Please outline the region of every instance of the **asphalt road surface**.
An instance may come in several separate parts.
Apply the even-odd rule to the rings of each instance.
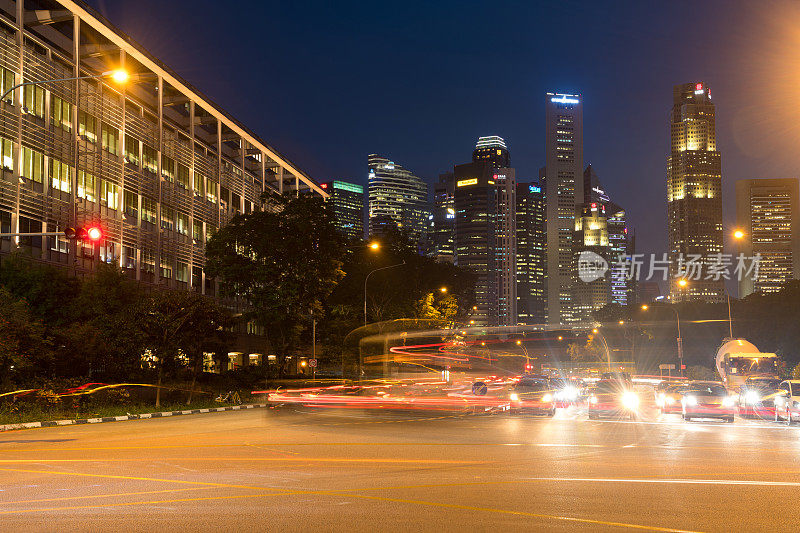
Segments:
[[[651,415],[640,421],[588,421],[580,409],[570,408],[550,419],[525,416],[379,413],[261,409],[169,418],[0,433],[0,530],[5,531],[311,531],[629,531],[634,530],[738,531],[795,530],[800,522],[800,428],[759,421],[685,423],[675,416]]]

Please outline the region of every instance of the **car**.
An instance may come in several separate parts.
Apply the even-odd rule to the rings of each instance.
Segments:
[[[632,383],[632,379],[630,373],[626,372],[621,372],[614,371],[610,372],[605,372],[601,374],[601,380],[613,380],[622,381],[628,383]]]
[[[796,421],[800,415],[800,380],[785,380],[780,383],[774,402],[775,416],[776,423],[782,418],[790,425]]]
[[[509,403],[509,412],[513,414],[523,412],[531,412],[539,414],[544,414],[551,417],[555,415],[556,411],[556,405],[555,392],[548,379],[534,379],[523,377],[509,389],[508,397]]]
[[[636,420],[639,410],[639,396],[627,381],[614,379],[608,379],[599,381],[589,390],[588,401],[588,413],[589,419],[597,419],[601,416],[626,417]]]
[[[756,377],[754,378],[748,378],[743,384],[739,391],[739,416],[743,417],[775,417],[775,406],[774,402],[781,383],[780,379],[765,377]]]
[[[571,378],[550,378],[551,387],[553,388],[555,397],[560,407],[567,407],[572,404],[578,403],[581,398],[581,394],[584,387],[582,380]]]
[[[737,400],[736,396],[730,394],[723,384],[719,382],[694,381],[689,383],[683,392],[681,402],[683,420],[690,421],[695,418],[717,418],[732,423],[735,417]]]
[[[688,385],[687,383],[671,383],[668,387],[657,395],[656,404],[662,414],[682,414],[682,404],[681,402],[683,394],[687,389]]]

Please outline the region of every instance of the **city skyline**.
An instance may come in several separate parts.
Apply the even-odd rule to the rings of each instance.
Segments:
[[[438,2],[421,19],[402,9],[384,5],[365,12],[355,3],[309,11],[291,6],[254,8],[253,25],[262,13],[275,21],[277,36],[298,32],[304,40],[276,39],[262,61],[290,75],[275,84],[254,71],[248,32],[239,32],[232,38],[242,39],[242,53],[234,56],[209,46],[191,28],[205,16],[202,1],[186,25],[170,25],[171,15],[186,17],[180,7],[153,3],[163,15],[153,20],[146,0],[135,5],[92,0],[94,5],[239,117],[246,109],[255,125],[314,178],[322,181],[336,177],[366,185],[362,159],[372,150],[392,154],[432,185],[450,162],[460,160],[463,145],[490,131],[505,138],[515,148],[515,165],[519,180],[535,179],[543,156],[544,133],[534,126],[544,119],[539,96],[547,91],[582,93],[586,106],[586,161],[607,177],[604,184],[619,204],[629,206],[629,223],[636,228],[641,253],[666,252],[668,234],[654,211],[666,214],[664,161],[670,150],[663,109],[675,83],[702,79],[714,87],[718,108],[718,143],[723,152],[725,225],[734,223],[734,182],[740,178],[796,176],[798,163],[790,147],[800,139],[796,113],[781,110],[795,92],[791,66],[798,64],[794,54],[800,35],[788,22],[800,18],[800,6],[787,2],[769,2],[770,9],[746,3],[711,2],[692,6],[693,17],[686,18],[686,4],[603,6],[577,2],[556,6],[497,7],[490,16]],[[490,80],[472,80],[459,91],[446,90],[456,74],[477,61],[516,73],[513,82],[500,85]],[[566,15],[580,36],[557,54],[542,53]],[[477,34],[500,19],[509,23],[508,31],[490,36],[491,47],[468,43],[455,28],[469,28]],[[384,84],[369,66],[381,55],[395,68],[399,84]],[[371,38],[377,19],[394,21],[391,27],[381,24],[380,31],[392,38],[380,43]],[[426,29],[439,16],[454,23],[433,33]],[[337,55],[337,61],[310,59],[317,50],[327,50]],[[234,28],[242,23],[233,12],[219,15]],[[676,41],[671,30],[679,26],[688,38]],[[275,121],[283,125],[277,137],[268,130]],[[380,109],[382,119],[376,122],[366,109]],[[374,45],[366,49],[357,44],[365,37]],[[466,46],[470,53],[462,55],[455,51]],[[354,89],[343,94],[342,83]],[[714,16],[723,8],[726,17]]]

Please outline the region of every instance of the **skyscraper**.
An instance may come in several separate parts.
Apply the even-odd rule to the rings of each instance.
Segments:
[[[364,213],[364,193],[363,186],[356,184],[338,180],[320,184],[320,187],[330,195],[327,201],[332,207],[336,220],[337,227],[348,237],[360,239],[364,239],[364,229],[363,225]]]
[[[620,259],[631,254],[632,242],[628,235],[626,212],[622,207],[613,202],[600,181],[591,163],[584,171],[584,209],[594,203],[602,205],[605,213],[606,225],[608,236],[608,254],[610,281],[610,294],[609,303],[617,304],[623,306],[627,305],[629,300],[633,300],[633,280],[628,280],[626,264]]]
[[[580,95],[546,93],[546,133],[544,185],[546,204],[547,259],[546,264],[547,288],[547,323],[552,324],[563,324],[572,321],[571,311],[573,268],[573,252],[572,241],[575,228],[576,208],[583,204],[583,174],[582,104]]]
[[[478,139],[473,155],[473,162],[484,161],[488,161],[494,168],[506,168],[510,167],[510,155],[503,138],[498,136],[483,136]]]
[[[473,317],[478,325],[516,325],[515,259],[516,261],[515,200],[516,189],[514,168],[498,166],[508,162],[507,150],[502,138],[496,138],[487,146],[478,146],[473,155],[473,163],[454,166],[455,191],[454,202],[456,215],[454,238],[456,263],[476,275],[476,312]],[[477,148],[492,148],[494,157],[482,157]]]
[[[434,187],[433,210],[433,255],[438,261],[455,262],[455,253],[453,241],[456,214],[454,200],[454,191],[455,185],[453,172],[440,174],[438,183]]]
[[[405,230],[420,246],[425,244],[429,210],[427,184],[408,170],[386,158],[372,153],[368,156],[369,174],[369,235],[380,235],[389,227]]]
[[[585,205],[575,219],[573,243],[573,275],[571,319],[575,322],[588,321],[592,318],[592,312],[601,308],[610,303],[611,293],[611,279],[610,272],[605,272],[596,279],[578,279],[578,259],[582,253],[589,252],[595,254],[610,264],[613,261],[609,244],[608,219],[605,205],[597,202],[592,202]]]
[[[721,155],[716,146],[715,129],[715,107],[711,99],[710,89],[702,82],[674,86],[671,119],[671,152],[668,163],[667,184],[670,273],[670,292],[672,301],[699,300],[714,302],[722,301],[725,293],[723,281],[704,280],[706,267],[714,261],[713,255],[722,253],[722,214]],[[678,286],[676,280],[684,268],[681,263],[694,260],[703,270],[701,279],[692,280],[685,289]]]
[[[628,270],[622,258],[632,254],[632,240],[628,237],[627,219],[625,210],[613,202],[605,203],[609,245],[610,298],[609,303],[625,306],[633,300],[635,280],[628,280]]]
[[[744,233],[743,239],[738,243],[738,251],[747,257],[760,254],[757,277],[747,276],[739,280],[739,297],[744,297],[754,292],[774,292],[779,290],[788,280],[800,278],[800,197],[797,177],[785,179],[745,179],[736,182],[736,202],[737,228]]]
[[[538,181],[527,183],[517,183],[516,200],[516,225],[517,243],[516,266],[517,320],[519,324],[544,324],[546,315],[545,296],[545,279],[545,206],[543,190]]]

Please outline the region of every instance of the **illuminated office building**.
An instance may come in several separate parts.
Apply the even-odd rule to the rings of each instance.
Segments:
[[[745,179],[736,182],[736,199],[737,229],[742,231],[744,235],[740,241],[734,241],[737,252],[749,257],[760,254],[757,276],[744,276],[739,281],[739,297],[744,297],[755,292],[769,293],[778,291],[787,281],[800,278],[800,200],[797,177],[784,179]]]
[[[575,229],[576,209],[583,204],[583,147],[582,100],[580,95],[547,93],[545,102],[546,112],[546,130],[544,186],[546,205],[546,231],[547,323],[554,325],[572,322],[573,247],[572,242]]]
[[[611,271],[605,271],[596,279],[588,281],[579,278],[578,259],[583,252],[592,252],[610,264],[612,260],[608,226],[608,215],[604,204],[593,202],[583,206],[575,220],[573,243],[573,265],[574,279],[572,289],[572,318],[574,322],[587,322],[593,319],[592,313],[611,303]]]
[[[518,324],[544,324],[546,315],[545,294],[546,287],[545,278],[545,209],[544,194],[538,181],[528,183],[517,183],[516,198],[516,227],[517,243],[516,266],[517,318]]]
[[[345,181],[336,180],[320,184],[320,187],[330,195],[327,201],[332,207],[336,220],[336,225],[339,230],[350,238],[364,239],[364,206],[365,200],[363,186]]]
[[[698,300],[710,302],[722,302],[725,294],[723,281],[704,280],[708,265],[715,261],[712,256],[721,253],[723,248],[722,225],[722,196],[721,155],[716,146],[715,125],[715,107],[712,101],[709,87],[701,82],[674,86],[671,116],[671,151],[668,164],[667,179],[668,221],[670,269],[671,274],[670,291],[672,301]],[[699,262],[703,271],[701,279],[691,280],[687,287],[680,287],[676,281],[683,268],[679,261],[688,259],[699,256]]]
[[[60,232],[70,227],[92,224],[102,227],[103,237],[99,243],[72,243],[59,236],[0,238],[0,255],[17,251],[35,260],[68,269],[77,276],[90,275],[101,262],[120,266],[129,277],[141,283],[179,290],[194,290],[209,295],[217,294],[216,282],[205,275],[205,242],[235,215],[259,209],[263,192],[327,195],[311,178],[240,122],[82,1],[60,0],[19,0],[0,4],[0,88],[5,91],[18,83],[80,77],[92,78],[28,85],[11,93],[0,106],[0,144],[3,168],[0,172],[0,227],[4,233]],[[126,83],[119,83],[101,74],[120,68],[130,74]],[[264,338],[252,343],[250,350],[263,350]],[[248,363],[246,347],[241,344],[240,363]]]
[[[610,279],[610,293],[609,303],[625,306],[628,302],[633,300],[635,280],[628,280],[628,271],[625,263],[621,259],[633,253],[632,248],[632,238],[629,239],[626,213],[624,209],[612,201],[599,179],[591,163],[584,171],[584,203],[588,205],[594,203],[602,205],[604,209],[607,227],[609,248],[608,252]]]
[[[454,200],[454,191],[455,185],[453,172],[440,174],[438,183],[434,187],[433,210],[433,255],[437,260],[451,263],[455,262],[454,240],[454,233],[456,214]]]
[[[483,136],[478,139],[476,146],[473,152],[473,162],[483,161],[487,161],[495,168],[506,168],[510,167],[510,155],[505,142],[503,138],[498,136]]]
[[[426,246],[429,210],[427,184],[421,179],[405,168],[386,158],[372,153],[368,158],[369,176],[369,236],[379,236],[389,228],[395,228],[408,232],[409,236],[421,247]]]
[[[516,195],[515,170],[497,165],[508,162],[507,152],[498,154],[498,150],[506,149],[504,143],[500,149],[496,138],[491,141],[494,154],[490,157],[482,157],[478,145],[473,155],[473,163],[454,166],[454,204],[456,213],[454,239],[455,263],[476,275],[476,311],[473,315],[477,325],[516,325],[516,289],[515,285],[516,239],[515,221]]]

